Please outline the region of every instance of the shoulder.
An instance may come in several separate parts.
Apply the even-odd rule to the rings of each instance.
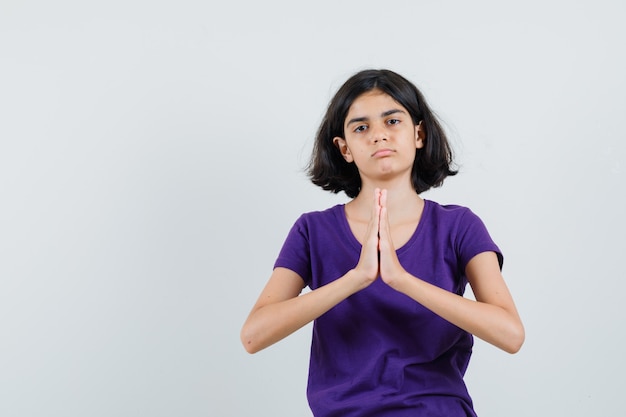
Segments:
[[[306,212],[300,215],[296,222],[296,224],[311,226],[324,225],[324,224],[333,223],[340,221],[344,208],[344,204],[339,204],[323,210]]]
[[[447,233],[452,244],[460,255],[464,266],[474,256],[479,253],[486,251],[491,251],[496,252],[501,267],[504,260],[501,251],[492,239],[482,219],[467,207],[456,205],[441,205],[435,202],[429,201],[432,222],[438,233]]]
[[[472,221],[479,218],[476,214],[472,212],[470,208],[464,206],[453,204],[449,204],[443,205],[431,200],[425,200],[425,206],[426,206],[428,215],[447,224],[458,224],[459,222]]]
[[[468,235],[483,235],[487,233],[486,227],[481,218],[477,215],[469,208],[464,206],[452,204],[443,205],[426,199],[426,205],[427,209],[426,214],[428,221],[438,233],[446,233],[458,238]]]
[[[323,210],[306,212],[300,215],[292,226],[290,234],[298,234],[306,237],[307,239],[314,236],[334,230],[339,230],[342,226],[342,215],[345,217],[343,209],[344,206],[340,204]]]

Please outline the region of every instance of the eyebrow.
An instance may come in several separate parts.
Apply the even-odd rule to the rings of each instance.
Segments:
[[[391,109],[381,113],[380,117],[383,118],[393,114],[400,113],[406,114],[406,112],[400,109]],[[348,126],[353,123],[356,123],[366,121],[370,119],[367,117],[357,117],[349,120],[346,124],[346,126]]]

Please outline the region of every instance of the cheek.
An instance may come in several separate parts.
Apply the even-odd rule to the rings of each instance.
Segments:
[[[352,152],[353,159],[361,160],[365,160],[369,155],[369,153],[364,149],[353,149]]]

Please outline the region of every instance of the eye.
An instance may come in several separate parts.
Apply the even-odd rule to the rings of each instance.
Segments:
[[[388,122],[387,123],[391,125],[396,125],[402,122],[398,119],[390,119],[386,121]]]
[[[366,125],[358,125],[354,130],[355,133],[359,133],[364,131],[368,128],[367,127]]]

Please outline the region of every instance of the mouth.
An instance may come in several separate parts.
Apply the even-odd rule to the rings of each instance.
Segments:
[[[385,148],[384,149],[380,149],[373,153],[371,156],[375,158],[379,158],[388,156],[395,152],[394,150]]]

